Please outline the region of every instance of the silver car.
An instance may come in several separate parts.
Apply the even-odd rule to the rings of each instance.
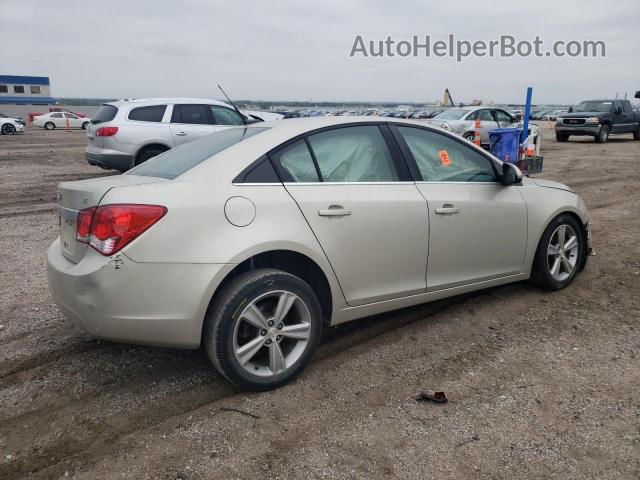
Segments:
[[[470,141],[474,141],[475,126],[476,120],[480,121],[481,144],[485,146],[489,146],[490,142],[489,134],[490,130],[501,128],[512,128],[522,126],[518,119],[503,109],[490,107],[463,107],[447,109],[428,121],[428,123],[436,125],[455,133]]]
[[[363,317],[481,289],[529,279],[552,291],[568,286],[585,264],[590,242],[587,209],[582,199],[567,187],[556,182],[523,178],[519,170],[455,135],[417,121],[364,117],[319,117],[270,122],[227,129],[160,155],[122,175],[59,184],[60,236],[48,250],[48,275],[51,292],[66,317],[94,336],[118,341],[191,348],[203,346],[216,368],[232,382],[246,389],[263,390],[277,387],[293,379],[309,361],[324,328]]]
[[[246,117],[237,113],[232,106],[215,100],[182,98],[152,98],[145,99],[122,100],[104,104],[96,113],[86,127],[88,143],[85,153],[85,158],[90,164],[123,172],[146,161],[151,158],[170,149],[232,126],[243,125],[250,122]]]

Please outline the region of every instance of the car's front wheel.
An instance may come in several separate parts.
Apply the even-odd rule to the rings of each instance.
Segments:
[[[279,270],[269,269],[259,269],[244,273],[230,281],[217,296],[206,315],[203,339],[204,347],[214,366],[229,380],[242,388],[250,390],[267,390],[279,387],[293,380],[307,365],[320,340],[323,323],[321,308],[316,295],[309,285],[299,278]]]
[[[596,143],[606,143],[608,140],[610,131],[610,127],[607,125],[602,125],[598,134],[595,138]]]
[[[534,261],[531,279],[539,286],[548,290],[559,290],[568,286],[573,280],[582,267],[585,254],[585,241],[580,226],[574,217],[567,215],[560,215],[553,220],[547,228],[541,238]]]
[[[566,134],[556,133],[556,140],[559,142],[567,142],[569,138],[569,135]]]
[[[15,126],[9,123],[4,123],[6,124],[2,125],[1,132],[4,135],[12,135],[16,133],[16,129]]]

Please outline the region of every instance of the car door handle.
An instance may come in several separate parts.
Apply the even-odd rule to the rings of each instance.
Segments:
[[[177,131],[176,136],[186,136],[187,134],[186,132],[180,131],[182,132],[178,132]]]
[[[434,209],[436,214],[447,215],[456,214],[460,212],[460,209],[456,207],[452,204],[444,204],[442,207]]]
[[[340,206],[335,206],[331,205],[328,209],[322,209],[318,210],[318,216],[336,217],[347,216],[351,215],[351,211]]]

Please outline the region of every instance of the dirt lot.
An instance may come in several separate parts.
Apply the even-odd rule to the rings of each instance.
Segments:
[[[587,139],[558,144],[546,129],[544,177],[567,183],[583,196],[590,208],[596,255],[570,288],[549,295],[522,283],[368,319],[332,331],[305,373],[293,384],[274,392],[250,395],[232,388],[215,372],[202,352],[121,345],[92,339],[65,320],[53,304],[46,287],[45,251],[57,234],[54,198],[56,182],[108,174],[83,162],[83,133],[31,131],[22,136],[0,137],[0,478],[164,479],[293,478],[555,478],[640,479],[640,249],[640,143],[625,135],[600,146]],[[445,389],[451,401],[443,406],[414,401],[414,395],[426,388]]]

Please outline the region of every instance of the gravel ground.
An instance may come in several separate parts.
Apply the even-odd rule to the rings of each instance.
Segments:
[[[57,234],[54,199],[56,182],[109,174],[83,162],[84,134],[30,130],[22,136],[0,137],[0,437],[0,478],[218,479],[243,478],[487,478],[640,479],[640,300],[640,174],[640,144],[622,135],[601,146],[588,139],[556,144],[551,130],[545,128],[545,177],[567,183],[583,196],[590,208],[596,255],[569,289],[547,294],[522,283],[357,321],[331,331],[307,371],[293,384],[274,392],[250,394],[232,388],[215,372],[202,352],[120,345],[90,338],[63,318],[54,305],[46,287],[45,251]],[[414,396],[422,389],[446,390],[450,402],[442,405],[414,401]]]

